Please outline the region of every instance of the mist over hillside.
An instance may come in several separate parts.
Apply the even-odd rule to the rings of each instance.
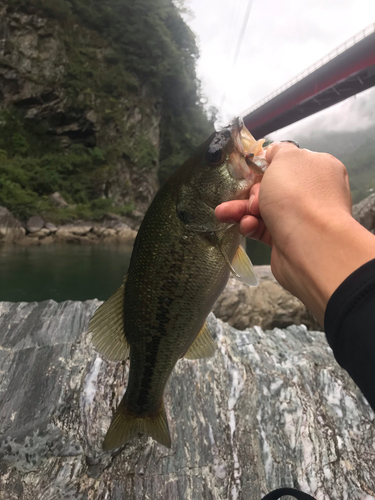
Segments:
[[[375,188],[375,125],[367,129],[359,132],[355,131],[323,133],[304,137],[300,141],[301,146],[313,150],[331,153],[342,161],[348,170],[353,199],[353,203],[357,203],[371,193]]]
[[[375,188],[375,88],[369,90],[328,109],[274,133],[268,138],[274,140],[292,139],[298,141],[301,147],[317,151],[330,153],[341,160],[348,170],[353,199],[353,203],[357,203],[371,193]]]

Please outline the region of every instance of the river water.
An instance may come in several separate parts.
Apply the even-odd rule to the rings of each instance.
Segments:
[[[14,302],[25,301],[40,301],[52,299],[58,302],[66,300],[84,300],[96,298],[104,300],[110,295],[121,285],[123,277],[126,273],[130,260],[132,246],[99,244],[95,245],[54,244],[46,246],[29,247],[15,246],[6,246],[0,247],[0,301],[10,301]],[[247,250],[251,257],[253,264],[269,264],[269,251],[264,246],[249,240]]]
[[[49,299],[53,299],[58,302],[66,300],[83,300],[96,298],[104,300],[120,286],[129,264],[132,246],[112,245],[87,245],[54,244],[34,247],[8,246],[0,247],[0,300],[13,301],[41,301]]]

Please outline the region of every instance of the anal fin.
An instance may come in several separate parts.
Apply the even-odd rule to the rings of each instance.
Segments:
[[[93,333],[92,341],[96,349],[108,360],[115,361],[124,360],[128,358],[130,349],[129,345],[126,340],[123,323],[124,293],[124,288],[126,281],[126,276],[124,282],[112,296],[97,309],[89,323],[89,332]]]
[[[190,359],[199,359],[206,358],[210,357],[214,355],[216,349],[216,345],[212,338],[211,334],[208,328],[207,321],[205,323],[192,344],[188,350],[183,357]]]

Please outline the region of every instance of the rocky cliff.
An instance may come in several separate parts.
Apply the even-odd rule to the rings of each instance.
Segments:
[[[109,65],[106,61],[113,51],[109,43],[96,33],[78,24],[67,34],[57,20],[44,17],[30,9],[12,11],[8,6],[2,6],[0,13],[1,26],[0,55],[0,74],[1,108],[10,112],[5,119],[11,123],[16,115],[26,129],[36,127],[58,146],[68,150],[71,145],[78,144],[92,148],[104,149],[110,147],[119,149],[111,162],[111,171],[102,176],[102,191],[118,205],[134,203],[135,208],[145,211],[157,188],[157,177],[159,141],[160,106],[157,98],[137,96],[131,93],[126,97],[111,97],[110,93],[98,92],[103,76],[108,75]],[[151,151],[150,165],[138,166],[132,150],[140,148],[139,141]],[[76,73],[85,69],[93,74],[91,86],[84,86],[82,76]],[[12,134],[13,140],[15,134],[27,141],[27,135],[19,131]]]
[[[5,0],[0,8],[0,203],[21,219],[37,213],[48,213],[51,219],[87,218],[101,210],[115,207],[121,215],[135,209],[144,213],[158,188],[158,172],[160,164],[167,161],[169,169],[176,168],[202,140],[211,127],[199,102],[195,68],[196,48],[193,35],[184,23],[177,9],[171,1],[118,2],[111,0],[104,5],[96,0],[88,3],[77,0]],[[57,208],[47,197],[58,190],[72,208]]]

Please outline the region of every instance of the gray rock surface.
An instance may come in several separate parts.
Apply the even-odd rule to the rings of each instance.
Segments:
[[[357,204],[353,206],[352,212],[355,219],[367,229],[373,233],[375,229],[375,192]]]
[[[60,226],[55,233],[56,241],[60,242],[83,243],[99,243],[100,241],[118,243],[133,243],[135,239],[137,232],[122,222],[116,221],[113,225],[113,227],[108,227],[90,222],[84,222],[73,224],[69,224]]]
[[[50,233],[55,233],[57,230],[58,229],[56,225],[50,222],[47,222],[45,225],[46,228],[49,229]]]
[[[88,222],[83,222],[79,224],[77,224],[74,226],[72,230],[75,235],[77,235],[81,236],[85,235],[91,231],[93,226],[92,223]]]
[[[50,230],[46,228],[42,228],[34,232],[29,233],[28,236],[31,238],[44,238],[50,234]]]
[[[56,206],[61,207],[68,207],[68,203],[66,201],[59,192],[58,193],[57,191],[50,195],[50,199]]]
[[[0,243],[10,243],[15,242],[24,238],[26,233],[19,220],[14,217],[8,209],[4,207],[0,207]]]
[[[44,226],[44,221],[40,216],[36,215],[30,217],[27,222],[26,224],[26,228],[29,233],[34,233],[40,231]]]
[[[258,500],[269,490],[282,486],[295,486],[313,495],[319,500],[373,500],[375,496],[375,415],[347,374],[336,364],[322,332],[312,332],[297,326],[265,332],[258,327],[238,332],[210,315],[209,324],[218,345],[215,357],[206,360],[178,362],[166,390],[165,399],[172,437],[172,449],[168,450],[144,436],[133,440],[115,453],[103,453],[100,446],[114,410],[126,386],[128,363],[106,362],[93,348],[85,331],[90,317],[100,302],[95,300],[83,302],[0,303],[0,499],[41,500],[105,500]]]
[[[17,219],[4,207],[0,207],[0,243],[5,243],[9,244],[16,243],[25,246],[50,244],[56,242],[60,243],[64,242],[82,244],[94,244],[105,241],[105,242],[122,243],[132,244],[136,237],[137,231],[133,229],[127,224],[122,221],[123,217],[118,216],[113,220],[105,220],[100,224],[93,221],[78,221],[74,223],[62,225],[57,227],[51,222],[44,223],[43,219],[37,215],[30,218],[27,222],[27,234],[25,229]]]
[[[264,329],[283,328],[294,324],[299,325],[303,324],[310,330],[321,330],[319,323],[300,301],[280,286],[272,275],[270,266],[255,266],[254,269],[259,281],[259,287],[250,287],[232,277],[230,278],[224,291],[215,304],[213,311],[216,316],[239,330],[258,325]]]

